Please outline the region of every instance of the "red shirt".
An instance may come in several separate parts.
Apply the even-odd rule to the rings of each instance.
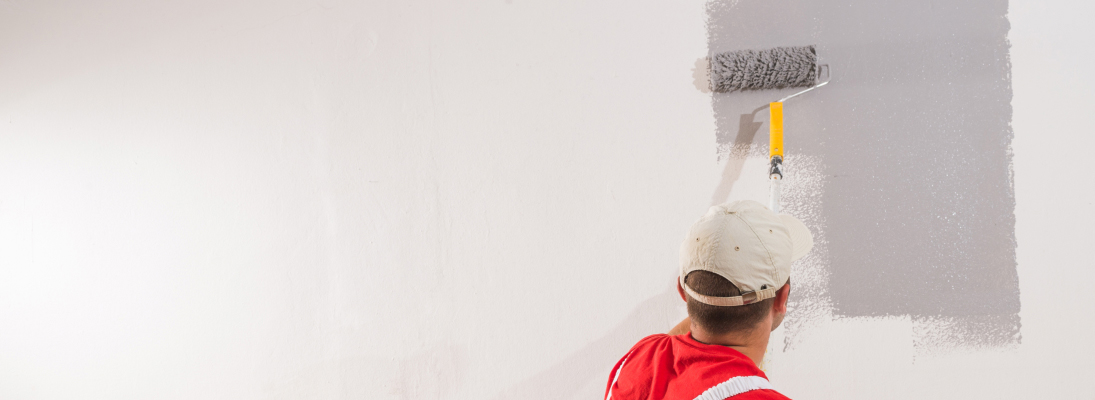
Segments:
[[[771,388],[766,376],[747,356],[729,347],[705,344],[695,341],[689,333],[676,336],[657,334],[641,339],[616,365],[610,374],[605,400],[722,400],[731,397],[735,400],[791,400]]]

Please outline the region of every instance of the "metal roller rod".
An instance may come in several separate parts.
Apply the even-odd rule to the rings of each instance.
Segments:
[[[780,203],[781,179],[776,177],[770,178],[770,190],[769,207],[773,212],[778,214],[780,211]]]

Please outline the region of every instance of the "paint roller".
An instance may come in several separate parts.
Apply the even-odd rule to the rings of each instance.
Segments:
[[[811,46],[782,47],[760,50],[743,50],[726,52],[712,55],[709,59],[710,88],[714,92],[728,93],[738,91],[745,91],[779,89],[802,87],[808,88],[771,103],[767,106],[770,112],[770,166],[769,170],[770,186],[769,208],[774,212],[779,213],[780,186],[783,175],[782,165],[784,153],[783,134],[783,103],[792,98],[827,84],[830,79],[828,64],[818,65],[815,47]],[[825,80],[819,79],[824,74]]]

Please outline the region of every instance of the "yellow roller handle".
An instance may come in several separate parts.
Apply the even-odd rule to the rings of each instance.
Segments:
[[[782,170],[782,166],[784,150],[783,135],[783,102],[773,102],[769,104],[770,116],[770,165],[769,170],[770,186],[769,209],[778,214],[780,211],[780,183],[783,177]]]
[[[772,102],[769,107],[770,113],[770,157],[780,156],[782,158],[784,149],[783,142],[783,102]]]

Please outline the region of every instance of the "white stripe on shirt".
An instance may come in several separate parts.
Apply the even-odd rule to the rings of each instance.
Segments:
[[[722,400],[749,391],[761,389],[774,389],[768,380],[759,376],[737,376],[708,389],[693,400]]]
[[[612,389],[617,381],[624,366],[632,353],[630,352],[626,354],[624,360],[621,362],[619,367],[616,371],[616,373],[609,387],[608,393],[605,400],[611,400],[612,393]]]

